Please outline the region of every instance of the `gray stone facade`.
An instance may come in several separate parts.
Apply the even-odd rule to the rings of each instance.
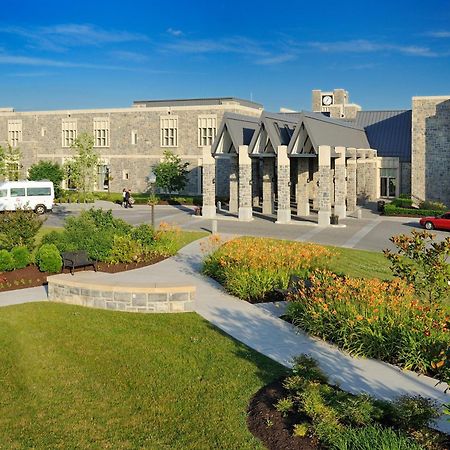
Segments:
[[[433,200],[442,202],[450,208],[450,185],[448,179],[450,171],[450,96],[443,96],[439,97],[413,97],[412,130],[411,194],[416,201],[423,200]]]
[[[183,161],[189,162],[189,178],[185,193],[201,194],[201,178],[202,148],[199,144],[199,116],[216,116],[216,130],[225,112],[231,112],[256,116],[260,116],[261,110],[258,104],[237,100],[210,105],[192,101],[188,105],[178,106],[175,101],[173,106],[136,106],[128,108],[112,109],[56,111],[16,112],[0,111],[0,145],[5,145],[8,141],[8,121],[21,121],[21,138],[18,144],[23,156],[22,160],[21,177],[25,178],[29,167],[40,160],[52,161],[61,164],[73,155],[73,150],[63,146],[62,131],[62,120],[76,121],[77,134],[84,132],[93,133],[94,119],[104,118],[109,120],[109,146],[96,148],[104,164],[109,168],[111,177],[110,188],[111,192],[119,192],[125,187],[141,192],[148,188],[146,178],[150,172],[152,166],[160,162],[165,150],[170,150],[182,157]],[[178,145],[165,147],[161,146],[161,130],[160,117],[178,117]],[[137,141],[133,143],[132,133],[137,133]],[[103,190],[103,186],[97,186],[97,190]]]

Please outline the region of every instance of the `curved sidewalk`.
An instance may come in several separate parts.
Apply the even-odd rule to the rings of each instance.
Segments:
[[[219,284],[199,273],[203,256],[200,250],[200,240],[185,247],[175,256],[154,265],[116,274],[115,282],[172,282],[194,284],[197,290],[194,308],[197,313],[229,335],[261,353],[289,367],[293,357],[302,353],[308,354],[315,358],[324,372],[328,375],[331,381],[347,391],[355,393],[365,392],[378,398],[393,399],[403,394],[418,395],[434,399],[441,404],[450,402],[450,393],[444,393],[447,386],[444,382],[436,385],[436,380],[407,371],[403,371],[391,365],[369,359],[355,358],[322,341],[298,332],[293,326],[278,318],[271,309],[260,305],[253,305],[227,294]],[[18,297],[23,291],[28,301],[43,299],[43,288],[33,288],[14,292],[13,296]],[[438,423],[438,428],[450,434],[450,424],[444,416]],[[0,295],[0,305],[4,305],[6,292]],[[75,277],[83,278],[83,272],[78,272]],[[18,301],[12,304],[22,303]]]

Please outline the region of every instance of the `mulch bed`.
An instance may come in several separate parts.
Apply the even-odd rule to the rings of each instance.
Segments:
[[[47,276],[54,275],[46,272],[40,272],[37,266],[31,265],[21,269],[17,269],[13,271],[0,273],[0,292],[39,286],[46,285],[47,283]],[[157,257],[151,260],[128,264],[122,263],[111,265],[102,262],[98,263],[98,272],[116,273],[152,265],[165,259],[164,257]],[[75,270],[76,272],[86,270],[92,270],[92,266],[87,268],[79,268]],[[63,273],[70,273],[70,270],[65,269]]]
[[[293,436],[293,426],[301,421],[301,417],[283,418],[281,414],[274,407],[278,400],[286,396],[288,392],[283,388],[282,381],[284,380],[280,379],[261,388],[253,397],[250,402],[247,412],[247,424],[249,429],[254,436],[261,440],[266,447],[270,450],[318,450],[323,448],[317,441],[309,437],[297,437]]]

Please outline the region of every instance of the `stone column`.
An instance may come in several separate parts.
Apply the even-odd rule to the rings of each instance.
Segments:
[[[229,211],[231,213],[238,213],[238,173],[239,169],[238,160],[238,155],[230,155],[230,178],[229,176],[230,184],[230,188]]]
[[[202,166],[203,168],[203,178],[202,207],[202,216],[206,218],[212,219],[216,217],[215,192],[215,170],[216,172],[215,160],[211,153],[211,146],[207,146],[202,148],[203,154]]]
[[[356,148],[347,148],[347,156],[350,156],[347,160],[347,211],[355,211],[357,204],[357,173]]]
[[[259,200],[260,184],[260,162],[258,158],[252,158],[251,160],[252,174],[252,203],[254,207],[259,207],[259,203],[260,199]]]
[[[277,223],[289,223],[291,220],[290,195],[290,162],[287,153],[287,146],[278,146],[277,151],[277,188],[278,198],[277,219]]]
[[[310,214],[309,197],[308,181],[309,173],[309,162],[308,158],[297,157],[297,162],[297,216],[307,216]]]
[[[364,205],[366,201],[366,151],[365,149],[356,149],[357,159],[357,165],[356,182],[357,200],[358,204]]]
[[[319,146],[319,177],[318,200],[319,205],[318,218],[318,226],[326,226],[330,225],[331,207],[330,195],[331,157],[331,146]]]
[[[367,158],[366,161],[366,189],[367,197],[368,201],[375,201],[379,197],[378,190],[378,183],[377,154],[376,150],[371,149],[366,151]]]
[[[335,169],[334,173],[335,181],[334,185],[335,191],[334,213],[341,218],[346,218],[346,198],[347,194],[346,183],[346,174],[345,157],[346,151],[345,147],[335,147],[335,151],[339,156],[335,160]]]
[[[268,157],[263,159],[263,195],[262,214],[273,214],[274,212],[274,162],[273,158]]]
[[[252,220],[252,164],[251,159],[248,153],[248,146],[244,145],[239,146],[238,158],[239,162],[239,204],[238,217],[240,221],[248,221]]]

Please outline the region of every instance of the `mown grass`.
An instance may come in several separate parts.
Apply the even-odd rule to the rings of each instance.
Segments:
[[[246,449],[263,448],[246,428],[246,409],[249,399],[259,388],[285,372],[283,367],[220,332],[195,314],[159,315],[143,315],[96,310],[73,306],[47,303],[37,303],[0,308],[0,448],[28,449],[89,448],[133,449],[138,448],[161,449]]]
[[[339,274],[343,274],[351,277],[374,278],[378,278],[384,280],[388,280],[393,278],[389,262],[382,252],[378,252],[354,249],[326,246],[335,254],[327,265],[332,272]]]

